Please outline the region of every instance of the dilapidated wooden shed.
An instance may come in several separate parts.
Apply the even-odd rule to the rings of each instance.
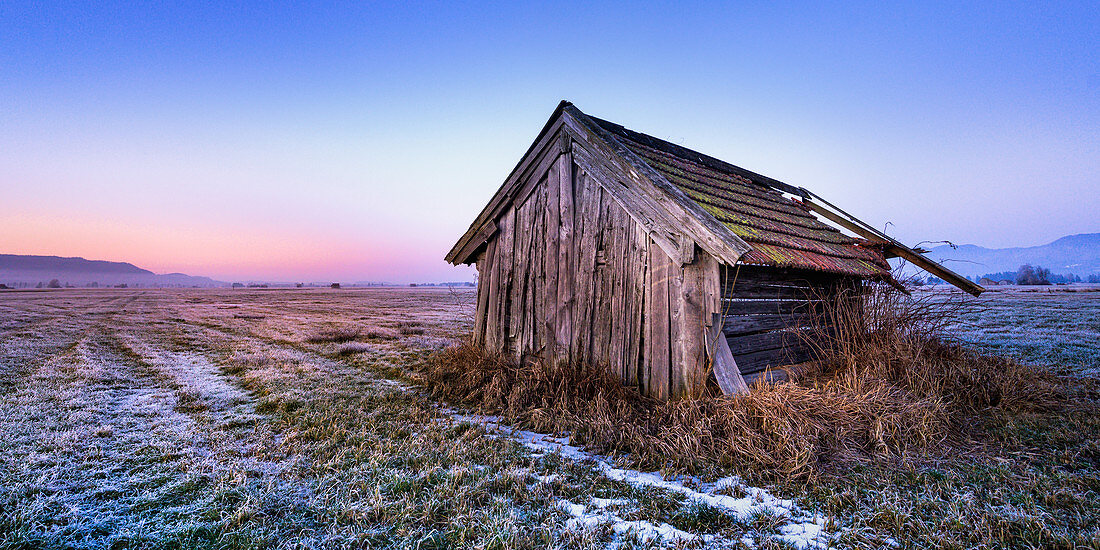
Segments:
[[[705,385],[710,375],[726,393],[746,391],[752,380],[772,368],[808,360],[811,354],[801,331],[814,308],[870,281],[892,282],[887,257],[900,256],[973,294],[982,289],[803,189],[779,182],[685,148],[585,114],[568,102],[561,103],[500,189],[445,258],[454,265],[476,263],[479,274],[474,338],[489,348],[526,358],[601,364],[618,371],[624,383],[658,399],[690,395]]]

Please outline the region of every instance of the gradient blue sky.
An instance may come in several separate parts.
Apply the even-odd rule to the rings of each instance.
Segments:
[[[309,4],[276,6],[266,2],[197,6],[186,3],[2,4],[0,11],[0,252],[69,255],[133,262],[158,272],[181,271],[229,280],[468,280],[473,270],[448,267],[441,259],[507,175],[560,99],[568,99],[588,112],[814,191],[909,243],[945,239],[994,247],[1042,244],[1065,234],[1100,231],[1100,7],[1095,3],[919,3],[889,7],[881,1],[828,9],[812,5],[648,3],[644,4]]]

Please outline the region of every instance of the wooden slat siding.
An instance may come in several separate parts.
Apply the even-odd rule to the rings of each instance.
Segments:
[[[574,280],[575,267],[574,258],[574,208],[572,162],[570,154],[564,152],[558,158],[556,165],[557,182],[552,182],[558,185],[559,222],[558,237],[558,270],[555,321],[556,341],[562,346],[563,360],[571,361],[570,352],[572,345],[572,312],[575,291]],[[568,146],[562,145],[563,150]]]
[[[744,376],[743,378],[746,384],[750,387],[758,382],[775,383],[787,381],[789,377],[787,371],[780,369],[774,369],[776,370],[758,371]]]
[[[540,305],[543,328],[541,333],[545,339],[544,344],[549,354],[548,358],[556,359],[559,353],[557,337],[557,322],[556,318],[558,291],[558,256],[560,216],[558,165],[555,163],[550,166],[546,185],[545,222],[545,247],[543,255],[544,295]]]
[[[688,365],[691,361],[690,356],[686,355],[686,342],[689,338],[691,332],[686,312],[685,277],[688,265],[676,266],[675,262],[668,267],[669,274],[670,350],[671,354],[670,363],[670,381],[669,398],[676,398],[686,394],[690,384],[690,369]]]
[[[812,351],[804,347],[775,350],[766,350],[733,356],[742,375],[751,374],[769,368],[779,367],[803,362],[812,358]]]
[[[750,299],[744,300],[736,299],[734,300],[726,300],[723,306],[724,311],[729,315],[787,315],[793,313],[804,315],[809,314],[820,309],[820,302],[801,300],[780,300]]]
[[[780,330],[747,335],[733,336],[726,336],[731,350],[735,356],[757,351],[762,351],[787,347],[796,347],[802,345],[805,335],[800,336],[798,332],[785,330]]]
[[[811,326],[810,317],[798,315],[726,315],[723,320],[723,332],[728,336],[736,336],[785,329],[792,329]]]
[[[823,298],[823,289],[806,286],[780,286],[738,281],[735,296],[738,299],[793,300],[801,301],[812,300],[819,300]]]
[[[640,338],[640,334],[636,328],[635,319],[635,294],[634,289],[638,279],[642,276],[637,263],[639,243],[637,243],[638,233],[628,215],[624,213],[623,242],[623,263],[621,268],[620,291],[623,296],[620,321],[623,327],[620,359],[622,366],[622,380],[629,385],[631,379],[636,377],[636,366],[632,358],[635,350],[636,343]]]
[[[649,268],[651,275],[649,293],[651,302],[648,309],[649,331],[646,335],[648,341],[649,363],[647,394],[658,399],[669,399],[670,390],[670,361],[671,357],[670,342],[669,275],[671,261],[660,247],[651,244],[649,248]]]
[[[445,258],[449,263],[468,263],[469,257],[459,257],[458,253],[481,229],[484,224],[498,218],[504,206],[514,200],[524,184],[533,179],[537,182],[540,172],[536,166],[548,155],[555,157],[560,150],[558,142],[562,122],[556,110],[540,134],[486,206]]]

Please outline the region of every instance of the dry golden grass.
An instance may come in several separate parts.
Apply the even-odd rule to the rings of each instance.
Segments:
[[[522,365],[468,344],[448,349],[428,359],[422,368],[423,379],[435,396],[477,408],[540,431],[569,432],[579,441],[599,451],[629,453],[643,466],[698,472],[714,466],[755,471],[773,479],[808,478],[836,462],[872,462],[883,459],[911,459],[970,439],[977,417],[1007,411],[1016,413],[1074,406],[1075,402],[1066,392],[1066,381],[1041,369],[982,354],[939,340],[937,329],[955,305],[911,302],[883,289],[874,289],[859,308],[850,305],[828,312],[819,326],[828,326],[829,339],[820,348],[821,359],[790,383],[755,385],[751,394],[731,398],[714,394],[662,404],[625,387],[609,369],[582,365],[553,365],[534,360]]]

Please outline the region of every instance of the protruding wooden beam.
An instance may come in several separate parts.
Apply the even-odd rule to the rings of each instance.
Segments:
[[[814,195],[814,198],[829,206],[829,208],[812,200],[808,197],[804,197],[801,203],[811,210],[834,222],[864,238],[884,245],[888,251],[941,278],[959,288],[975,296],[979,296],[984,290],[981,286],[976,284],[887,235],[860,222],[838,208]]]

